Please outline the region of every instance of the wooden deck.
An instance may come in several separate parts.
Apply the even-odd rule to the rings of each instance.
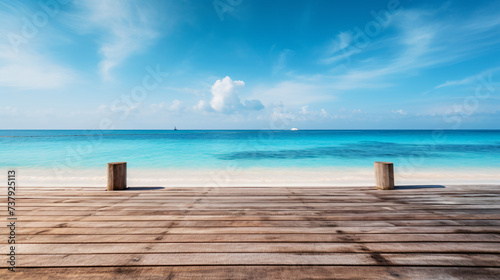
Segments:
[[[134,188],[124,191],[107,192],[104,188],[37,188],[19,187],[16,195],[17,237],[17,273],[1,269],[0,279],[168,279],[325,279],[450,279],[498,279],[500,275],[500,186],[485,186],[428,186],[399,188],[392,191],[380,191],[373,187],[325,188]],[[7,253],[8,227],[1,226],[2,252]],[[6,205],[6,189],[2,188],[2,205]],[[3,254],[1,266],[7,268],[7,256]],[[6,210],[1,213],[6,222]]]

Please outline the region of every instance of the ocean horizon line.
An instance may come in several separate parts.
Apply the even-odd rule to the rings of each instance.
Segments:
[[[188,128],[184,129],[180,128],[175,129],[157,128],[146,129],[144,128],[102,129],[88,128],[90,129],[80,128],[57,129],[43,128],[39,128],[35,129],[0,129],[0,131],[293,131],[290,129],[269,129],[265,128],[259,129],[249,129],[227,128],[215,129]],[[436,131],[434,130],[441,131],[500,131],[500,128],[476,128],[472,129],[467,128],[461,129],[452,129],[430,128],[372,128],[364,128],[334,129],[308,128],[302,128],[295,131]]]

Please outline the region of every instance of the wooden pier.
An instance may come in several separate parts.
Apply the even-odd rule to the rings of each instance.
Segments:
[[[276,279],[498,279],[500,272],[500,186],[408,186],[389,191],[378,190],[374,187],[334,187],[330,188],[308,187],[232,188],[131,188],[127,190],[108,192],[103,188],[37,188],[19,187],[16,193],[16,272],[7,271],[8,227],[2,226],[0,236],[5,260],[1,261],[0,279]],[[1,205],[6,205],[6,189],[2,188]],[[7,213],[6,209],[0,213],[6,222]]]

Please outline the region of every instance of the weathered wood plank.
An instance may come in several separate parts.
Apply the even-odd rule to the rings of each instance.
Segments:
[[[380,234],[389,233],[394,234],[403,233],[407,234],[434,233],[489,233],[500,234],[500,227],[493,226],[471,227],[464,226],[460,227],[449,227],[445,226],[437,227],[405,227],[401,226],[397,227],[178,227],[173,224],[169,227],[127,228],[101,227],[95,228],[70,228],[66,227],[54,228],[30,228],[23,226],[17,230],[17,234],[22,235],[48,234],[57,235],[72,235],[76,234],[85,235],[97,235],[104,234],[129,235],[138,234],[142,235],[173,234],[270,234],[354,234]],[[0,228],[0,235],[6,235],[11,231],[7,228]]]
[[[343,242],[341,243],[350,242],[362,243],[369,242],[385,242],[389,241],[394,242],[500,242],[500,234],[383,234],[217,234],[209,235],[203,234],[199,235],[195,234],[167,234],[149,235],[46,235],[42,234],[34,235],[17,235],[18,244],[65,243],[129,243],[173,243],[177,242],[181,243],[232,242],[240,243],[243,242],[265,242],[272,243],[295,242]],[[0,240],[0,244],[6,244],[7,240]]]
[[[45,280],[60,279],[64,280],[85,279],[99,280],[104,279],[152,279],[159,280],[167,279],[171,280],[190,279],[310,279],[364,279],[369,278],[375,280],[398,279],[470,279],[481,280],[498,279],[500,268],[466,267],[418,267],[384,266],[304,266],[299,266],[170,266],[142,267],[138,266],[120,267],[83,267],[61,268],[19,268],[16,273],[11,273],[4,269],[0,271],[0,278],[5,280],[16,279],[27,279]]]
[[[500,262],[500,255],[496,254],[434,254],[414,253],[410,254],[376,253],[316,253],[312,254],[304,253],[299,254],[289,253],[175,253],[153,254],[96,254],[74,255],[23,255],[22,262],[18,267],[65,267],[98,266],[134,266],[143,265],[147,266],[170,265],[294,265],[298,264],[307,265],[396,265],[419,266],[481,266],[488,267],[497,266]],[[0,267],[7,267],[8,264],[0,263]]]
[[[307,210],[302,211],[258,210],[243,210],[213,211],[202,211],[196,210],[174,211],[153,210],[149,211],[116,211],[111,212],[103,211],[45,211],[41,210],[25,211],[18,211],[17,213],[24,221],[56,220],[64,216],[76,218],[80,217],[82,221],[87,219],[116,220],[124,219],[127,220],[262,220],[329,220],[333,221],[340,220],[365,220],[369,221],[380,220],[416,220],[469,219],[492,219],[496,220],[500,219],[500,213],[485,213],[475,212],[469,213],[465,211],[454,211],[440,212],[436,210],[429,214],[424,211],[417,213],[400,213],[393,211],[387,211],[383,213],[368,213],[364,212],[352,213],[339,213],[317,210],[319,211]]]
[[[223,215],[213,215],[212,213],[204,215],[194,214],[187,211],[178,215],[123,215],[119,216],[113,215],[94,215],[91,213],[85,216],[77,215],[66,215],[60,214],[47,216],[43,215],[39,215],[23,216],[18,219],[21,221],[104,221],[190,221],[194,220],[219,221],[370,221],[415,220],[441,220],[445,219],[450,220],[497,220],[498,215],[462,215],[403,215],[371,216],[355,215],[347,216],[319,215],[302,216],[298,215],[277,215],[273,216],[272,213],[265,213],[268,215],[258,215],[260,216],[250,215],[243,210]]]
[[[201,245],[198,243],[140,243],[122,244],[124,243],[86,244],[83,246],[80,244],[18,244],[18,255],[29,255],[41,254],[45,255],[54,254],[79,254],[128,253],[142,254],[151,253],[239,253],[243,252],[250,253],[258,253],[262,252],[271,253],[365,253],[369,252],[390,253],[472,253],[476,254],[481,253],[500,253],[500,243],[486,242],[407,242],[401,243],[392,242],[388,243],[206,243]]]
[[[500,226],[500,220],[417,220],[363,221],[267,221],[263,220],[257,221],[207,221],[203,220],[201,221],[194,220],[190,221],[157,221],[153,223],[146,221],[108,221],[104,223],[97,221],[75,221],[63,223],[56,221],[34,222],[22,222],[22,227],[33,228],[41,228],[45,227],[56,228],[66,227],[69,228],[76,228],[127,227],[151,228],[158,227],[235,227],[294,227],[386,227],[409,226],[453,226],[457,227],[468,226]]]
[[[17,230],[19,275],[24,279],[65,279],[92,277],[98,279],[115,278],[136,279],[146,274],[158,279],[195,278],[245,278],[261,275],[259,279],[274,278],[288,279],[295,278],[362,278],[369,274],[372,279],[456,278],[495,279],[500,267],[500,187],[492,184],[472,186],[449,186],[434,188],[402,188],[387,192],[379,192],[372,187],[348,188],[210,188],[196,188],[134,189],[113,193],[94,188],[23,188],[17,194]],[[8,247],[5,240],[0,240],[2,250],[6,251]],[[0,278],[7,279],[11,276],[2,270]],[[40,269],[26,268],[22,266],[44,266]],[[0,202],[7,201],[5,195],[0,196]],[[0,228],[0,234],[6,234],[5,229]],[[85,267],[81,266],[110,266],[106,267]]]

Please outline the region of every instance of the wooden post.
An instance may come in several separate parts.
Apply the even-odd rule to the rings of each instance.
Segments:
[[[110,191],[119,190],[123,190],[127,188],[126,171],[126,162],[116,162],[112,163],[108,163],[108,177],[107,190]]]
[[[375,162],[374,165],[375,168],[376,186],[378,189],[387,190],[393,190],[394,188],[394,174],[393,163],[385,162]]]

